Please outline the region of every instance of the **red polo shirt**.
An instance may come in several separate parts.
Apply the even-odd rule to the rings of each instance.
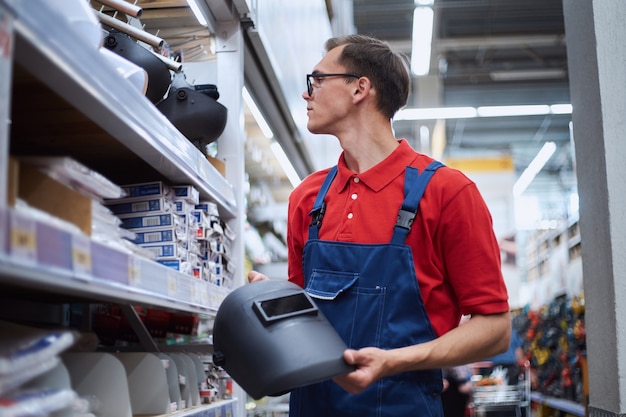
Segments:
[[[457,326],[461,314],[489,314],[507,312],[509,308],[506,287],[501,273],[500,250],[493,232],[491,215],[475,184],[458,170],[442,167],[434,174],[425,191],[406,243],[412,247],[415,268],[422,297],[435,332],[440,335]],[[321,240],[367,243],[390,242],[399,209],[403,200],[404,177],[406,166],[417,167],[420,173],[434,159],[415,152],[405,140],[399,140],[400,146],[383,161],[364,173],[356,174],[347,168],[342,155],[338,163],[338,172],[326,196],[326,210],[319,236]],[[289,280],[303,287],[302,255],[304,246],[308,238],[309,214],[329,168],[309,175],[290,195],[288,217]]]

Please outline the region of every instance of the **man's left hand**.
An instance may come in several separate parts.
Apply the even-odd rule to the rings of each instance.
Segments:
[[[335,382],[349,393],[356,394],[361,392],[378,379],[385,375],[386,363],[386,351],[378,348],[369,347],[358,350],[347,349],[344,353],[344,360],[350,365],[356,366],[355,370],[347,374],[334,378]]]

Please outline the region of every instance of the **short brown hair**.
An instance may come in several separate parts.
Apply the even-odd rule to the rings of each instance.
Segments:
[[[400,54],[393,52],[386,42],[370,37],[362,35],[349,35],[327,39],[325,46],[327,52],[339,46],[346,45],[339,57],[339,63],[345,66],[347,72],[354,73],[369,78],[374,88],[378,93],[378,109],[384,114],[391,119],[399,109],[406,105],[411,87],[410,75],[406,61]]]

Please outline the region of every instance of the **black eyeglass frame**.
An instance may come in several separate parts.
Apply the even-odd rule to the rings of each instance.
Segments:
[[[361,76],[354,73],[332,73],[328,74],[320,73],[316,73],[312,74],[306,74],[307,90],[310,97],[313,93],[313,84],[310,78],[316,78],[339,77],[348,77],[361,78]]]

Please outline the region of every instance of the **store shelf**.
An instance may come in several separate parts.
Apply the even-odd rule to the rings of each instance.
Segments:
[[[580,245],[581,239],[578,224],[578,215],[576,214],[571,217],[560,222],[552,229],[538,230],[528,235],[523,247],[524,266],[525,280],[534,286],[536,293],[535,302],[544,303],[557,296],[564,294],[572,296],[578,295],[582,289],[582,267],[580,261]]]
[[[0,209],[0,223],[11,239],[0,245],[0,284],[14,287],[35,288],[42,291],[94,300],[119,303],[134,303],[201,314],[214,314],[229,290],[172,269],[155,262],[88,239],[83,236],[71,233],[40,222],[16,211]]]
[[[235,240],[243,222],[237,189],[229,181],[239,184],[238,166],[243,163],[243,154],[228,143],[220,149],[231,161],[225,178],[206,158],[141,92],[121,75],[94,44],[80,34],[68,17],[75,2],[64,11],[59,1],[39,0],[0,0],[0,30],[13,42],[0,58],[0,68],[11,70],[0,72],[0,123],[4,124],[0,137],[0,166],[14,165],[20,158],[37,155],[70,157],[119,185],[150,181],[192,186],[199,192],[200,199],[216,203],[220,220],[232,231]],[[103,242],[101,232],[91,237],[82,224],[93,224],[82,211],[81,231],[56,219],[39,217],[20,205],[8,207],[7,198],[17,196],[24,178],[19,171],[6,169],[0,176],[4,191],[0,193],[0,292],[7,305],[1,309],[2,319],[19,322],[28,321],[34,328],[51,326],[66,327],[89,339],[88,354],[112,355],[168,352],[172,357],[193,352],[211,353],[210,344],[181,343],[161,338],[165,331],[184,336],[194,334],[193,325],[204,335],[219,306],[230,290],[168,267],[138,254],[124,245]],[[171,403],[160,402],[158,410],[150,413],[184,417],[242,416],[241,397],[203,404],[198,392],[191,400],[178,405],[179,411],[169,412]],[[129,388],[121,382],[135,377],[131,366],[115,378],[98,371],[99,378],[84,378],[88,382],[98,381],[106,389],[114,387],[129,394],[138,386],[150,396],[156,392],[153,378]],[[125,327],[108,335],[109,328],[95,323],[95,319],[112,311]],[[155,359],[145,366],[147,376],[162,369],[163,363]],[[199,377],[186,379],[191,387],[200,386],[207,370],[199,368]],[[232,255],[238,265],[243,246],[237,240]],[[110,403],[106,415],[121,416]],[[81,365],[74,367],[82,372],[93,372],[93,368]],[[71,389],[79,391],[80,379],[73,379]],[[157,318],[170,317],[170,321],[148,321],[148,317]],[[239,29],[238,17],[233,15],[233,27]],[[180,389],[180,379],[167,388]],[[5,13],[9,14],[8,24],[1,25]],[[233,137],[232,143],[243,143],[240,137]],[[92,394],[92,387],[84,387],[86,395]],[[243,267],[235,266],[237,272],[243,276]],[[227,106],[237,114],[236,104]],[[201,340],[211,343],[210,335]],[[71,202],[63,207],[75,207]]]
[[[546,396],[540,393],[536,392],[531,392],[531,401],[534,403],[539,404],[570,415],[581,417],[585,417],[585,407],[582,405],[568,400]]]
[[[223,400],[203,406],[196,407],[194,408],[160,416],[152,416],[155,417],[214,417],[219,416],[226,417],[235,415],[235,408],[238,400],[236,398],[228,400]]]
[[[34,6],[31,2],[15,1],[14,8],[16,16],[14,27],[16,36],[15,60],[37,77],[40,81],[82,112],[90,119],[172,182],[176,184],[189,184],[196,187],[203,198],[212,200],[219,206],[220,214],[226,218],[235,218],[236,206],[233,188],[210,163],[156,108],[147,98],[139,94],[129,82],[120,76],[103,56],[76,33],[51,2],[39,1]]]

